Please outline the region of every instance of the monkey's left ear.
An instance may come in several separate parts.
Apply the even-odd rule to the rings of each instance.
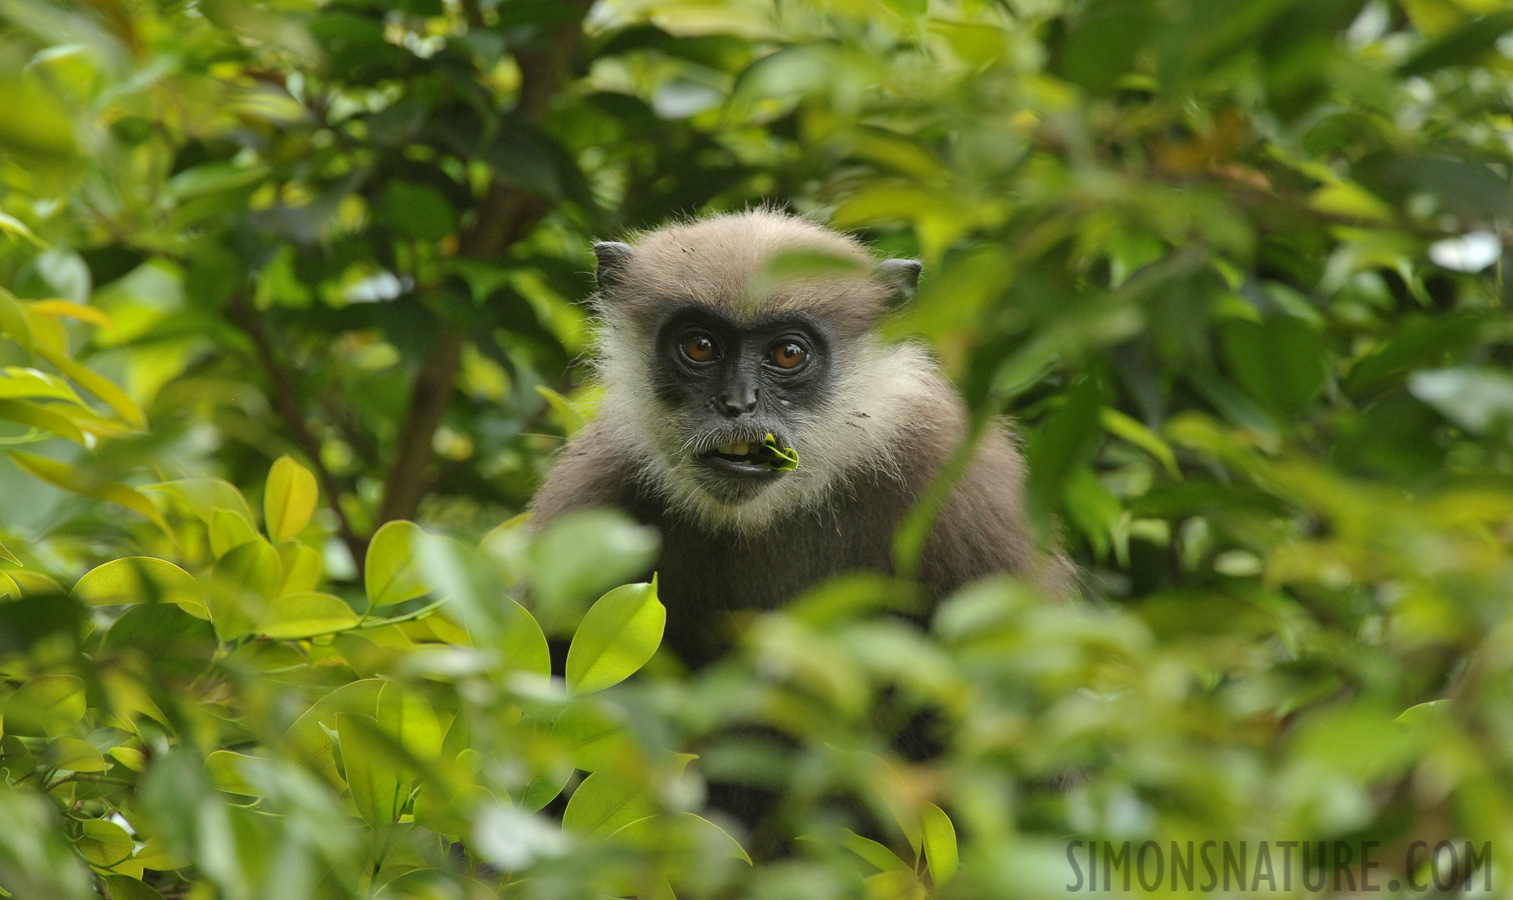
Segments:
[[[600,292],[607,292],[618,284],[624,273],[624,269],[634,255],[634,248],[627,244],[619,242],[597,242],[592,246],[597,259],[596,280]]]
[[[875,270],[876,277],[891,289],[890,306],[899,306],[911,300],[917,292],[918,280],[923,267],[919,261],[910,259],[889,259],[878,264]]]

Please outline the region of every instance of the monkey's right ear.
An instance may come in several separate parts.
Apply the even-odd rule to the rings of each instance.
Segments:
[[[922,268],[922,262],[910,259],[889,259],[878,264],[875,270],[876,277],[891,289],[890,306],[899,306],[911,300],[917,292],[918,281]]]
[[[623,278],[625,268],[636,253],[630,245],[620,242],[596,242],[593,247],[597,260],[596,279],[599,290],[605,292],[617,285]]]

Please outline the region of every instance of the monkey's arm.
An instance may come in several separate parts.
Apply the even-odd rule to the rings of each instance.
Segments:
[[[630,485],[630,474],[625,464],[626,454],[619,449],[612,437],[612,429],[601,419],[593,422],[567,443],[555,461],[529,507],[531,528],[541,529],[571,510],[588,507],[623,505]]]
[[[991,574],[1006,573],[1023,577],[1057,598],[1071,598],[1076,590],[1075,569],[1060,551],[1046,552],[1039,548],[1023,506],[1025,473],[1023,458],[1004,433],[995,429],[983,437],[970,467],[943,504],[925,548],[920,569],[921,580],[938,599],[969,582]]]

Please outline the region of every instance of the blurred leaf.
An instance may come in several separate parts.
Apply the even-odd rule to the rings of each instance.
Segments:
[[[958,851],[955,830],[950,818],[936,805],[928,804],[924,805],[922,828],[924,853],[933,885],[938,888],[943,887],[953,879],[958,867]]]
[[[201,619],[209,619],[209,614],[200,585],[189,573],[169,562],[149,557],[129,557],[104,564],[87,573],[74,585],[72,595],[90,606],[160,602],[172,603]]]
[[[293,539],[304,529],[316,507],[318,492],[315,477],[287,455],[274,462],[267,480],[264,499],[265,519],[270,539],[276,544]]]
[[[337,715],[335,729],[340,739],[343,770],[354,803],[362,819],[374,828],[384,828],[396,822],[407,800],[408,793],[401,784],[399,767],[391,754],[374,739],[379,724],[370,717],[343,713]]]
[[[123,484],[104,482],[86,476],[78,470],[66,464],[32,454],[14,451],[9,456],[19,467],[38,478],[68,491],[119,505],[139,513],[157,525],[166,534],[172,535],[170,527],[157,508],[145,495]]]
[[[370,604],[374,607],[389,606],[422,596],[429,591],[429,587],[421,577],[416,560],[419,542],[425,535],[413,522],[395,521],[384,524],[370,542],[365,564],[365,583]]]
[[[58,737],[78,723],[84,716],[86,708],[83,680],[71,675],[44,675],[27,681],[11,695],[4,708],[4,724],[7,735]]]
[[[275,597],[268,605],[267,611],[256,627],[257,632],[270,638],[283,639],[305,638],[349,629],[359,624],[360,619],[344,601],[330,594],[311,592],[296,594],[286,594]]]

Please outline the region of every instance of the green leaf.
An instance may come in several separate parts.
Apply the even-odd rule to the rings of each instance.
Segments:
[[[44,675],[23,683],[5,704],[3,721],[8,735],[58,737],[83,719],[86,709],[84,682],[73,675]]]
[[[200,619],[210,619],[202,588],[192,575],[170,562],[150,557],[128,557],[103,564],[82,576],[71,591],[74,597],[89,606],[122,605],[156,602],[172,603]]]
[[[370,678],[351,682],[335,689],[315,703],[290,726],[287,739],[295,755],[319,770],[334,772],[333,748],[326,729],[335,730],[338,716],[348,714],[374,716],[381,691],[387,682],[382,679]]]
[[[31,331],[27,321],[25,310],[10,291],[0,286],[0,333],[30,351],[33,345]]]
[[[563,829],[585,835],[608,835],[633,822],[657,814],[658,808],[641,784],[616,774],[599,772],[590,775],[580,783],[569,800],[562,817]]]
[[[1141,422],[1111,407],[1103,407],[1100,411],[1100,421],[1108,432],[1147,451],[1160,462],[1171,477],[1180,479],[1181,475],[1173,449],[1165,440]]]
[[[4,560],[18,566],[22,565],[21,560],[13,555],[1,542],[0,544],[0,560]]]
[[[376,712],[377,725],[386,733],[392,736],[403,749],[418,761],[427,762],[441,757],[443,732],[433,707],[425,698],[395,682],[387,682],[379,694]]]
[[[587,613],[572,639],[566,663],[566,678],[569,691],[574,694],[584,694],[604,689],[625,679],[646,663],[655,652],[662,639],[666,618],[666,610],[657,597],[656,578],[651,583],[627,585],[614,589],[599,599]]]
[[[163,896],[154,888],[137,879],[124,875],[112,874],[104,877],[104,881],[109,889],[111,900],[164,900]]]
[[[238,489],[228,482],[215,478],[195,478],[178,480],[143,486],[141,490],[165,493],[190,507],[200,519],[209,525],[216,510],[230,510],[250,524],[255,519],[251,509]]]
[[[0,367],[0,399],[43,399],[62,400],[84,408],[88,407],[66,381],[39,370],[12,366]]]
[[[1236,381],[1254,398],[1274,414],[1289,418],[1296,415],[1323,389],[1327,376],[1327,364],[1320,335],[1311,325],[1294,316],[1278,315],[1257,323],[1233,320],[1224,323],[1220,332],[1227,364]]]
[[[50,744],[44,757],[48,764],[62,770],[87,773],[97,773],[106,771],[110,768],[100,751],[93,745],[80,739],[65,736],[57,738]]]
[[[109,406],[128,424],[134,428],[141,429],[146,425],[145,415],[127,393],[114,383],[68,357],[65,353],[43,341],[35,341],[33,347],[34,351],[45,359],[62,373]]]
[[[922,818],[923,849],[931,878],[936,887],[943,887],[954,877],[958,868],[958,849],[954,826],[947,814],[936,805],[927,803],[924,808]]]
[[[287,543],[279,546],[278,553],[282,565],[283,575],[278,590],[278,594],[301,593],[315,590],[319,586],[323,573],[323,562],[319,553],[314,549],[303,544]]]
[[[254,760],[254,757],[225,750],[218,750],[208,755],[205,760],[204,767],[206,777],[210,784],[221,791],[244,796],[258,796],[259,792],[250,786],[239,768],[244,760]]]
[[[424,533],[415,523],[404,521],[392,521],[381,527],[370,542],[365,563],[365,583],[369,602],[374,608],[392,605],[422,596],[430,589],[422,579],[417,562],[417,552]]]
[[[849,830],[844,830],[841,842],[843,846],[882,871],[897,871],[912,872],[911,867],[903,860],[882,844],[857,834]]]
[[[32,454],[15,451],[9,457],[22,469],[42,480],[68,491],[119,505],[137,512],[152,521],[166,534],[172,536],[172,531],[155,505],[143,494],[125,485],[101,481],[87,477],[69,465]]]
[[[780,447],[774,435],[769,432],[764,438],[760,448],[763,461],[771,470],[786,472],[796,470],[799,464],[799,457],[797,451],[792,448]]]
[[[346,630],[360,624],[360,617],[339,597],[324,593],[310,592],[277,596],[269,605],[267,612],[257,626],[257,632],[270,638],[283,639],[304,638]]]
[[[277,544],[293,539],[304,529],[316,508],[319,492],[314,475],[286,455],[275,462],[267,478],[264,500],[265,520],[269,537]]]
[[[82,857],[89,862],[102,868],[110,868],[131,858],[135,849],[134,841],[124,828],[112,821],[101,819],[92,819],[84,822],[81,827],[81,836],[75,845]]]
[[[371,717],[339,713],[336,724],[344,774],[352,799],[364,821],[378,829],[396,823],[408,797],[408,789],[402,784],[400,765],[378,739],[379,725]]]
[[[234,549],[259,539],[259,535],[250,521],[237,512],[227,509],[213,509],[211,513],[208,530],[212,552],[217,558],[222,557]]]
[[[253,539],[230,550],[215,563],[206,598],[219,640],[229,641],[257,631],[261,624],[271,613],[271,604],[275,597],[282,574],[278,554],[261,536],[254,535]]]
[[[513,670],[530,672],[545,677],[551,676],[551,662],[549,644],[540,626],[528,610],[512,599],[505,597],[502,603],[504,623],[501,630],[500,645],[506,667]]]

